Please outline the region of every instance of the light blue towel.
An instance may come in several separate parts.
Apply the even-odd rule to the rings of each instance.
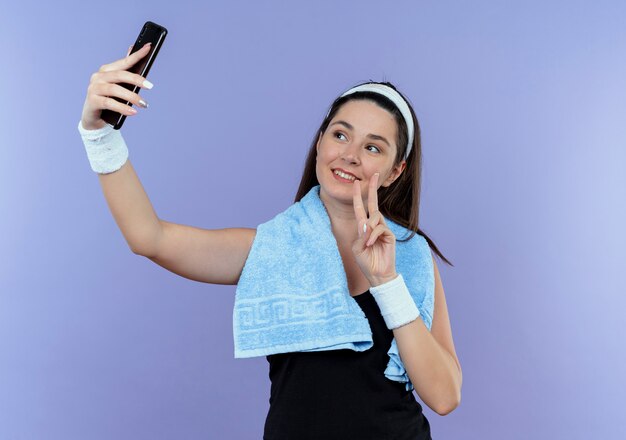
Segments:
[[[325,207],[319,196],[320,185],[316,185],[299,201],[267,222],[260,224],[236,289],[233,319],[235,359],[298,351],[302,352],[344,349],[364,351],[373,346],[372,332],[365,314],[349,292],[345,270]],[[396,271],[402,275],[426,326],[430,331],[434,304],[434,272],[431,251],[425,239],[417,233],[409,242],[396,242]],[[395,337],[388,352],[390,359],[384,374],[388,379],[406,383],[406,390],[414,389],[399,355]],[[386,223],[398,240],[407,238],[410,230],[386,218]]]

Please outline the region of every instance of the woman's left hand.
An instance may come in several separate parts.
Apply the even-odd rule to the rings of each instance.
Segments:
[[[353,202],[358,228],[358,237],[352,245],[352,251],[361,270],[369,281],[372,287],[379,285],[396,278],[397,274],[395,264],[395,252],[396,238],[385,222],[384,218],[378,209],[377,186],[379,175],[377,172],[369,181],[368,198],[369,219],[364,207],[361,192],[360,181],[354,180]],[[362,231],[365,224],[367,225],[366,232]]]

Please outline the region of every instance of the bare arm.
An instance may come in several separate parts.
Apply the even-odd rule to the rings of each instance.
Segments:
[[[114,172],[106,174],[98,174],[105,198],[117,224],[132,251],[151,251],[161,228],[160,222],[129,160],[122,167]],[[103,65],[91,77],[82,113],[81,124],[85,130],[96,130],[107,125],[101,117],[102,110],[111,110],[127,116],[134,116],[137,112],[129,105],[123,104],[123,101],[144,107],[140,95],[119,85],[119,83],[133,84],[140,87],[152,87],[139,75],[127,70],[149,53],[148,45],[131,55],[131,46],[125,58]],[[122,102],[112,98],[121,98]]]
[[[100,183],[109,208],[118,226],[132,251],[139,254],[154,254],[157,238],[161,232],[162,225],[154,210],[152,205],[129,159],[119,170],[109,174],[98,174]]]
[[[251,228],[230,228],[211,230],[184,225],[161,221],[162,229],[153,252],[144,255],[155,263],[180,276],[196,281],[214,284],[237,285],[256,235],[256,230]]]
[[[108,205],[131,250],[136,254],[144,256],[164,268],[176,274],[191,280],[215,284],[233,285],[237,284],[257,231],[250,228],[229,228],[212,230],[168,222],[158,218],[148,197],[131,164],[128,160],[117,172],[98,175]]]
[[[130,249],[135,253],[147,257],[157,264],[179,275],[193,280],[218,284],[237,284],[256,233],[256,229],[244,228],[233,228],[210,230],[167,222],[158,218],[146,193],[129,159],[122,167],[111,173],[99,175],[99,180],[109,208]],[[125,58],[102,66],[91,78],[81,120],[82,127],[88,131],[104,127],[106,123],[101,118],[101,111],[106,108],[130,117],[136,114],[131,107],[111,98],[117,97],[141,106],[140,96],[117,84],[123,82],[151,88],[141,76],[127,70],[148,53],[148,45],[131,55],[131,47]]]
[[[421,318],[401,327],[393,330],[401,358],[418,395],[428,406],[440,415],[445,415],[453,411],[461,403],[462,371],[454,346],[445,296],[439,272],[433,256],[433,262],[435,274],[435,293],[434,314],[430,333]]]

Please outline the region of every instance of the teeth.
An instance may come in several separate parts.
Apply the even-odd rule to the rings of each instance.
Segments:
[[[342,173],[341,171],[335,170],[335,174],[336,174],[346,179],[353,180],[355,180],[355,177]]]

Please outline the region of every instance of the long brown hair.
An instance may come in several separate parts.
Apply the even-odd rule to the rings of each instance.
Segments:
[[[378,191],[379,209],[383,216],[399,224],[413,232],[405,239],[395,238],[401,242],[408,241],[417,233],[424,237],[433,251],[446,263],[453,266],[451,262],[446,259],[433,242],[418,226],[419,222],[419,206],[421,186],[421,165],[422,158],[420,128],[416,115],[409,101],[389,82],[379,83],[390,87],[400,93],[407,103],[413,119],[414,128],[414,137],[412,149],[406,161],[406,167],[398,178],[389,187],[381,187]],[[338,97],[332,104],[330,110],[317,131],[314,137],[305,163],[302,178],[294,202],[298,202],[315,186],[319,184],[316,173],[316,147],[319,137],[323,135],[333,117],[344,104],[352,100],[366,100],[371,101],[393,114],[398,127],[396,145],[398,146],[394,166],[398,166],[404,157],[408,140],[408,132],[406,123],[400,112],[393,102],[379,93],[361,91],[342,97]]]

